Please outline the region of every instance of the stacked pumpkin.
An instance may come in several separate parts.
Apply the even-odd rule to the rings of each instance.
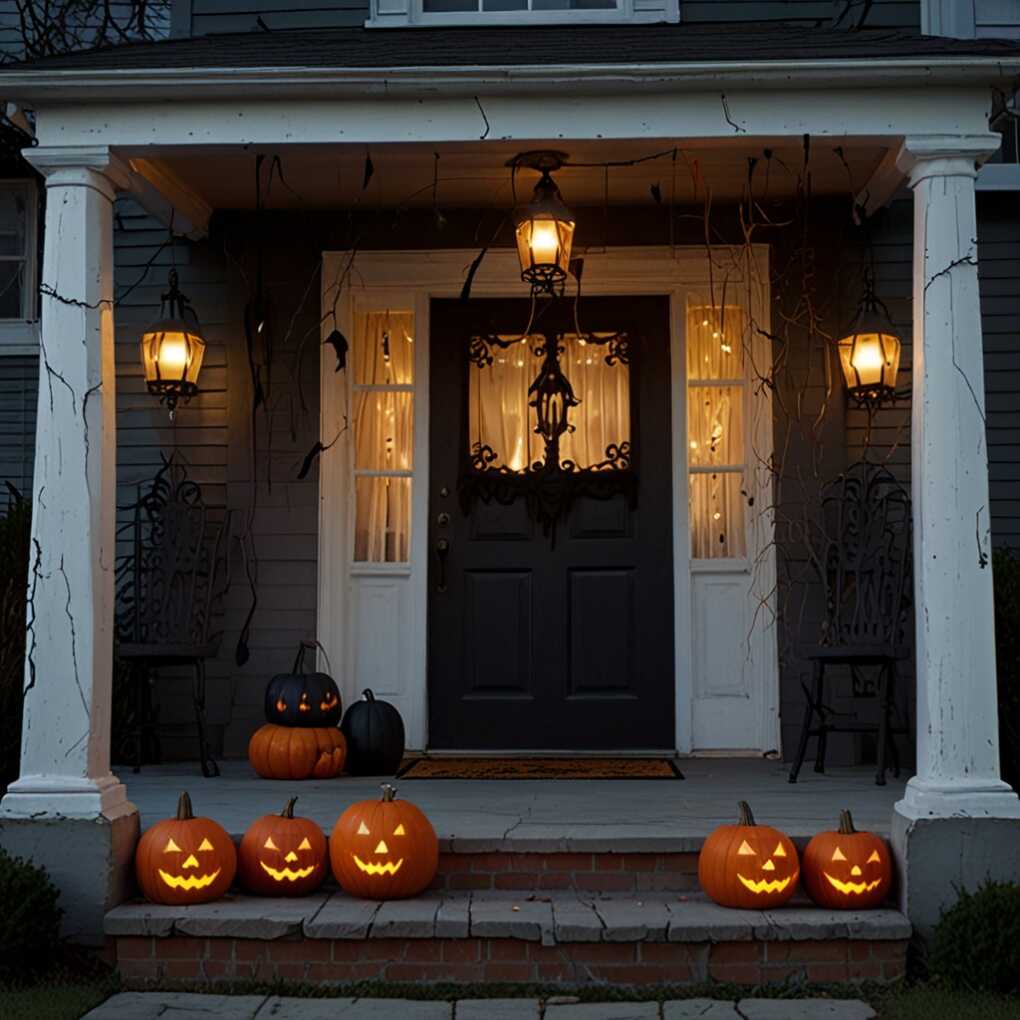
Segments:
[[[315,647],[314,643],[302,642],[291,673],[276,675],[266,688],[264,708],[266,722],[251,738],[248,749],[249,761],[262,778],[301,780],[310,778],[329,779],[343,772],[346,757],[346,739],[338,727],[341,716],[341,700],[337,686],[329,675],[319,672],[305,673],[303,667],[306,650]]]
[[[756,824],[747,802],[740,802],[738,824],[717,827],[706,840],[699,855],[698,873],[701,887],[716,902],[726,907],[761,910],[783,905],[794,895],[802,872],[797,852],[790,838],[775,828]],[[879,835],[855,830],[849,810],[841,813],[839,830],[815,834],[804,851],[803,878],[808,895],[819,906],[838,909],[866,909],[881,906],[888,897],[892,882],[892,861],[887,844]]]

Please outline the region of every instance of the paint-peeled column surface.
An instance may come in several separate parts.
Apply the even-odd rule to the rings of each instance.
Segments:
[[[39,391],[33,497],[24,712],[20,776],[3,799],[0,816],[10,818],[115,818],[134,811],[109,765],[112,666],[115,505],[115,404],[112,221],[114,190],[108,154],[101,150],[86,162],[72,160],[66,151],[35,149],[28,155],[47,176],[41,315]]]
[[[982,135],[973,139],[906,140],[899,164],[909,175],[915,206],[913,304],[912,492],[914,521],[914,575],[917,648],[917,775],[910,780],[897,810],[908,818],[1020,816],[1020,800],[1000,778],[988,474],[985,423],[982,336],[978,282],[975,190],[976,160],[997,146]]]

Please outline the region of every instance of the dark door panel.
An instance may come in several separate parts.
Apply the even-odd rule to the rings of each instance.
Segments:
[[[492,348],[492,363],[468,360],[473,337],[516,335],[530,316],[528,301],[433,301],[431,310],[430,447],[429,692],[430,746],[447,749],[666,749],[674,746],[672,514],[670,430],[669,307],[667,298],[586,298],[580,307],[587,330],[626,334],[625,376],[601,377],[608,344],[578,344],[571,302],[542,303],[527,344]],[[508,384],[480,410],[482,385],[493,385],[494,376],[470,377],[512,357],[523,386],[548,368],[541,343],[561,343],[558,365],[578,400],[564,412],[579,431],[566,430],[553,454],[535,437],[536,411],[504,394],[522,394]],[[614,463],[586,476],[595,483],[573,490],[569,507],[551,528],[527,496],[513,490],[464,487],[473,470],[470,453],[484,442],[514,484],[541,458],[582,468],[608,460]],[[602,448],[621,444],[627,468],[613,476],[619,452]],[[568,488],[578,479],[559,479]]]

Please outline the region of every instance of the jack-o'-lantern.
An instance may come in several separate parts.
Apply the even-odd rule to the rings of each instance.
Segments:
[[[327,842],[321,829],[313,820],[294,816],[295,798],[291,798],[280,815],[266,815],[254,821],[243,836],[238,853],[238,874],[241,885],[248,891],[256,894],[276,896],[304,896],[318,889],[327,875]]]
[[[756,825],[747,802],[739,802],[739,824],[718,827],[706,838],[699,856],[698,871],[700,884],[706,893],[719,904],[733,908],[762,909],[778,906],[788,901],[796,889],[799,876],[799,864],[796,848],[786,835],[772,827]]]
[[[306,649],[316,647],[314,643],[302,642],[291,673],[276,675],[267,686],[264,701],[264,712],[267,723],[293,727],[335,727],[340,722],[342,709],[340,696],[337,686],[331,677],[324,673],[305,673],[303,666]]]
[[[311,778],[325,779],[335,777],[343,771],[346,758],[346,741],[341,731],[334,727],[299,728],[264,724],[250,739],[248,753],[250,763],[262,778],[301,780]]]
[[[347,738],[349,751],[348,768],[352,775],[393,776],[399,770],[405,749],[405,730],[401,714],[392,704],[376,698],[371,689],[365,689],[361,700],[352,703],[343,718],[341,728]]]
[[[381,800],[358,802],[349,807],[337,820],[330,838],[330,858],[334,875],[343,889],[352,895],[369,899],[397,899],[417,895],[431,884],[438,869],[438,839],[430,822],[416,806],[406,801],[396,801],[396,789],[385,783]]]
[[[816,834],[806,848],[803,862],[804,884],[812,900],[820,906],[839,909],[865,909],[879,906],[885,902],[891,889],[893,868],[890,850],[884,839],[873,833],[856,831],[849,810],[841,811],[838,831],[828,831]]]
[[[154,903],[177,905],[208,902],[219,898],[228,890],[235,876],[237,864],[236,850],[230,836],[219,824],[208,818],[194,816],[189,795],[185,792],[180,795],[176,817],[157,822],[142,835],[135,853],[135,871],[139,887],[146,898]]]

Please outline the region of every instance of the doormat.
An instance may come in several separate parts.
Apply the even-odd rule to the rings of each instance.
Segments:
[[[420,758],[403,764],[396,777],[406,779],[485,779],[490,780],[601,779],[623,780],[636,779],[684,779],[674,760],[661,758],[602,757],[444,757],[440,758]]]

